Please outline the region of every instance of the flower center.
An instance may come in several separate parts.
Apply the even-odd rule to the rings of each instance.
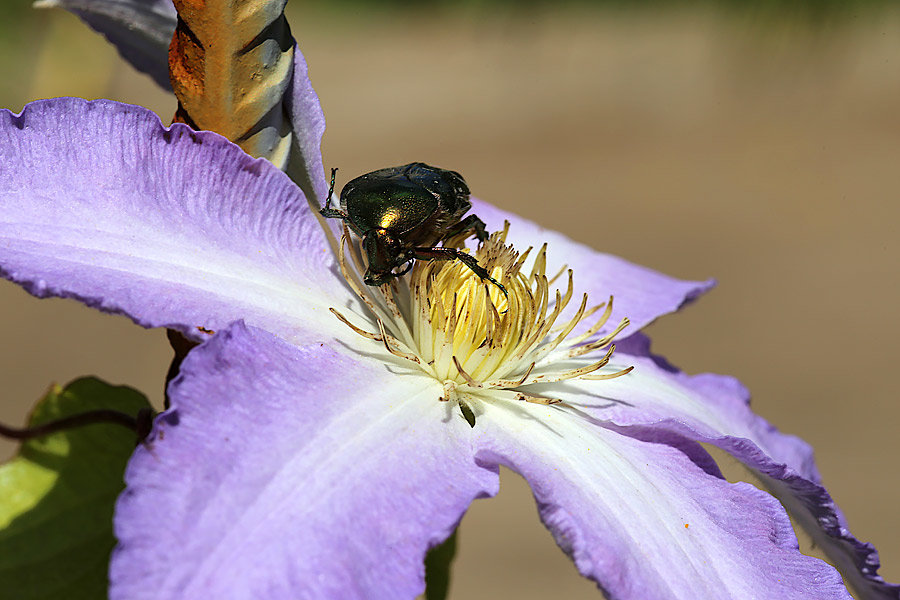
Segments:
[[[411,362],[443,385],[442,400],[459,402],[471,425],[475,420],[465,413],[471,400],[507,399],[545,404],[559,403],[560,399],[530,390],[529,386],[571,379],[609,379],[627,374],[632,368],[601,374],[614,350],[613,339],[630,323],[626,317],[609,334],[599,335],[612,313],[612,300],[588,309],[588,296],[584,294],[574,315],[563,321],[560,316],[573,297],[573,271],[564,267],[550,279],[546,275],[546,243],[533,257],[530,270],[524,269],[533,249],[520,253],[506,243],[509,225],[505,222],[504,229],[491,235],[474,253],[479,264],[506,289],[482,279],[461,261],[417,261],[409,274],[377,288],[363,285],[359,274],[367,268],[359,245],[349,244],[352,265],[343,252],[349,238],[345,231],[339,258],[342,272],[352,289],[369,308],[375,332],[356,326],[333,307],[331,312],[360,335],[380,343],[392,354]],[[551,286],[566,272],[566,292],[556,289],[551,296]],[[599,312],[595,322],[585,329],[578,326]]]

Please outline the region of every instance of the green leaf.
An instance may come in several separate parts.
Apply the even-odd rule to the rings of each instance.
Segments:
[[[124,488],[123,476],[126,464],[135,447],[135,433],[119,425],[93,424],[26,441],[15,458],[0,467],[0,600],[101,600],[107,597],[107,572],[110,553],[115,543],[112,528],[113,509],[117,497]],[[29,425],[33,426],[71,415],[99,409],[112,409],[133,415],[150,406],[145,397],[134,389],[110,385],[95,378],[83,378],[72,382],[64,389],[55,384],[33,410]]]
[[[451,563],[456,553],[457,528],[450,537],[441,544],[431,549],[425,557],[425,575],[426,585],[425,596],[426,600],[445,600],[449,591]]]

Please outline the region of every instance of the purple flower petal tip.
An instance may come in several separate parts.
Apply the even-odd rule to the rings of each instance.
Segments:
[[[780,504],[772,496],[746,483],[727,483],[696,444],[677,440],[670,433],[649,427],[640,430],[611,428],[601,423],[586,429],[564,409],[548,408],[535,415],[536,419],[511,421],[500,406],[487,409],[488,424],[480,438],[482,461],[493,460],[522,474],[532,487],[542,519],[583,575],[596,581],[609,597],[622,600],[667,599],[771,598],[850,600],[839,574],[828,563],[800,554],[791,524]]]
[[[900,586],[887,583],[877,573],[879,562],[877,553],[871,544],[861,542],[852,535],[842,514],[822,484],[811,446],[798,437],[782,433],[774,426],[750,410],[750,393],[742,383],[733,377],[711,374],[688,376],[651,350],[649,337],[639,332],[620,343],[616,348],[637,364],[636,375],[654,381],[651,386],[636,382],[629,400],[639,411],[591,412],[624,427],[623,432],[635,427],[640,431],[650,428],[719,447],[756,472],[771,493],[777,497],[819,546],[840,569],[847,581],[866,598],[883,600],[900,598]],[[654,401],[643,390],[654,389],[671,397],[693,398],[696,404],[674,403],[662,410],[651,406]]]
[[[196,132],[179,123],[165,129],[155,114],[143,108],[107,101],[57,99],[30,103],[20,115],[0,111],[0,273],[37,295],[74,298],[103,311],[127,315],[143,326],[176,328],[197,340],[239,318],[290,337],[312,318],[327,327],[337,323],[327,312],[329,303],[341,304],[347,293],[332,271],[334,262],[323,234],[302,193],[288,177],[265,160],[251,158],[229,141],[213,132]],[[290,310],[292,306],[307,306],[322,319]]]

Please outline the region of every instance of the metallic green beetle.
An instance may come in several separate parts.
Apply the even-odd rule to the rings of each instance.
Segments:
[[[340,195],[340,210],[330,207],[337,169],[332,169],[328,200],[320,212],[325,218],[341,218],[360,239],[369,263],[363,280],[369,286],[379,286],[405,274],[412,268],[414,260],[460,260],[482,279],[494,283],[506,294],[505,288],[488,274],[473,256],[455,248],[436,245],[463,234],[474,234],[481,243],[487,238],[484,222],[475,215],[462,216],[471,209],[468,185],[459,173],[417,162],[401,166],[377,170],[353,179],[344,186]]]

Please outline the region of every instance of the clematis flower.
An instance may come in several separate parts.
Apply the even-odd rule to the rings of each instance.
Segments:
[[[424,553],[451,535],[472,500],[497,494],[500,464],[520,473],[531,485],[542,520],[579,570],[612,598],[850,598],[838,573],[831,565],[802,554],[780,498],[866,598],[899,598],[900,589],[877,576],[877,552],[853,538],[820,481],[807,444],[779,432],[749,410],[746,390],[732,378],[713,375],[687,376],[651,352],[640,328],[701,295],[712,283],[679,281],[593,250],[477,200],[474,210],[495,234],[473,253],[509,293],[490,289],[462,264],[420,262],[396,285],[373,289],[361,283],[362,257],[352,239],[342,239],[320,221],[303,192],[268,162],[251,158],[221,136],[177,124],[167,128],[146,109],[107,101],[60,99],[32,103],[19,115],[0,112],[0,273],[39,297],[70,297],[107,312],[127,315],[143,327],[170,327],[199,342],[168,389],[172,407],[157,419],[151,439],[132,458],[114,521],[119,542],[110,568],[111,598],[410,598],[423,591]],[[756,471],[775,497],[745,482],[727,483],[700,442],[720,447]],[[295,72],[294,127],[321,133],[321,113],[303,69]],[[312,189],[326,189],[317,144],[307,144]]]

